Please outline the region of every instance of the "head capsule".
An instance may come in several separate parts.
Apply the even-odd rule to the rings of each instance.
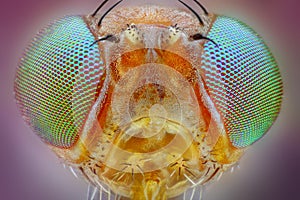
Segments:
[[[61,157],[81,172],[89,182],[99,188],[111,190],[113,194],[133,199],[161,199],[172,198],[211,181],[220,174],[237,163],[246,147],[251,145],[265,134],[278,115],[282,97],[282,81],[276,61],[263,41],[253,30],[243,23],[230,17],[210,14],[204,8],[202,14],[197,14],[189,5],[179,0],[188,10],[156,6],[155,5],[128,7],[113,10],[121,1],[115,4],[102,16],[97,16],[97,11],[104,5],[106,1],[90,16],[68,16],[53,23],[41,31],[27,49],[19,64],[15,85],[16,98],[23,117],[34,131]]]

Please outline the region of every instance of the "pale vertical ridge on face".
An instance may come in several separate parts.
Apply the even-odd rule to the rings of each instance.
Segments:
[[[201,57],[202,61],[201,70],[210,95],[221,114],[230,140],[235,147],[242,148],[250,145],[263,136],[273,123],[279,113],[282,96],[282,81],[276,61],[263,41],[253,30],[243,23],[231,18],[223,16],[219,16],[214,23],[207,37],[211,39],[219,45],[217,46],[211,43],[206,43],[204,47],[204,51]]]
[[[31,127],[45,142],[57,147],[69,148],[75,143],[79,136],[79,132],[89,111],[91,105],[95,98],[96,90],[101,76],[104,72],[103,63],[101,60],[97,44],[91,47],[90,46],[95,40],[81,16],[68,16],[56,21],[40,31],[27,49],[19,64],[16,77],[15,86],[16,99],[22,114],[26,121]]]

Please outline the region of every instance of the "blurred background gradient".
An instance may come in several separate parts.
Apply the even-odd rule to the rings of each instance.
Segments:
[[[265,137],[250,147],[240,162],[240,170],[225,174],[219,181],[207,186],[204,195],[204,200],[279,200],[283,199],[294,200],[300,200],[300,109],[297,105],[300,101],[300,68],[299,64],[300,56],[300,0],[200,0],[210,12],[236,17],[248,24],[262,36],[277,60],[283,77],[284,85],[284,100],[281,112],[276,122]],[[87,184],[82,180],[76,179],[68,170],[64,169],[60,161],[56,157],[25,124],[16,108],[13,91],[14,76],[18,61],[26,45],[39,29],[45,25],[51,20],[69,14],[90,14],[99,4],[101,0],[2,0],[0,10],[0,93],[1,97],[0,110],[0,200],[86,200]],[[133,0],[124,0],[125,3],[129,1],[134,2]],[[174,0],[164,0],[172,3]]]

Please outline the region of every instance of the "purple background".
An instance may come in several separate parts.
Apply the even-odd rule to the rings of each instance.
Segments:
[[[299,79],[300,39],[300,19],[299,15],[300,1],[296,0],[204,0],[200,1],[212,12],[225,14],[237,17],[251,26],[262,35],[268,45],[272,50],[279,64],[284,81],[284,102],[280,116],[267,135],[263,139],[251,146],[241,161],[240,165],[241,169],[232,174],[226,173],[220,181],[208,186],[205,195],[205,200],[234,200],[238,199],[245,200],[285,199],[294,200],[300,200],[300,164],[299,105],[299,93],[300,83]],[[9,0],[1,2],[0,15],[1,30],[0,45],[0,90],[1,96],[0,113],[0,200],[84,200],[87,187],[85,182],[77,179],[68,171],[63,168],[60,162],[56,157],[25,124],[18,113],[13,96],[13,81],[18,59],[27,43],[37,30],[47,23],[50,19],[54,19],[67,14],[77,13],[82,14],[89,14],[96,8],[100,0]]]

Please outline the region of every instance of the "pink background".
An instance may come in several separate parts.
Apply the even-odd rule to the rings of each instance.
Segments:
[[[281,113],[275,124],[264,138],[250,147],[240,163],[241,169],[231,174],[227,172],[220,181],[208,186],[205,195],[205,200],[247,200],[286,199],[293,200],[300,199],[300,147],[299,108],[298,104],[300,95],[299,90],[300,84],[299,80],[300,68],[299,64],[300,54],[300,19],[299,15],[300,5],[299,0],[202,0],[201,2],[213,13],[222,13],[239,18],[250,25],[262,35],[268,45],[272,50],[279,64],[284,81],[284,102]],[[64,169],[56,157],[25,124],[16,109],[13,93],[13,82],[18,60],[26,44],[43,25],[47,24],[50,19],[54,19],[67,14],[90,14],[99,4],[100,0],[9,0],[1,2],[0,13],[1,32],[0,43],[0,89],[1,97],[0,112],[0,200],[85,200],[87,187],[86,183],[73,177],[70,172]]]

